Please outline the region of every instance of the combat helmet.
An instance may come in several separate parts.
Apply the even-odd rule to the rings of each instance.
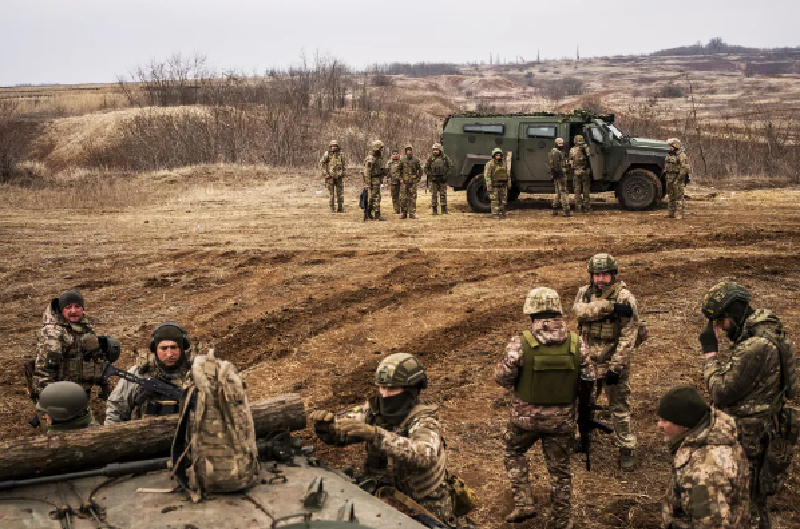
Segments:
[[[559,138],[561,137],[557,138],[556,138],[555,142],[556,146],[562,146],[564,145],[564,141],[563,138]]]
[[[617,262],[614,257],[606,253],[599,253],[592,256],[587,263],[587,271],[591,274],[606,273],[610,273],[614,274],[618,272],[618,267]]]
[[[703,300],[702,305],[702,312],[704,316],[710,320],[718,319],[727,315],[730,307],[734,302],[739,301],[745,304],[749,304],[751,297],[750,292],[743,286],[731,280],[722,280],[716,284],[708,291]]]
[[[88,407],[88,397],[84,389],[76,383],[68,381],[58,381],[47,385],[41,392],[36,407],[37,411],[41,413],[45,413],[51,417],[54,423],[63,423],[74,419],[85,413]]]
[[[439,150],[441,153],[442,149],[442,144],[437,142],[432,145],[432,150]]]
[[[329,143],[329,148],[335,147],[339,148],[339,144],[337,140],[331,140]]]
[[[427,388],[427,377],[422,364],[417,358],[408,353],[395,353],[383,359],[376,370],[375,377],[376,385],[387,388],[406,388],[415,387],[421,389]]]
[[[501,154],[502,156],[503,152],[501,148],[497,147],[492,150],[491,156],[493,159],[496,154]]]
[[[574,138],[574,142],[576,145],[580,145],[584,143],[584,139],[582,135],[575,135]]]
[[[538,287],[531,290],[527,296],[523,308],[523,313],[527,315],[544,317],[545,316],[552,317],[563,314],[562,306],[559,295],[555,290],[545,287]]]
[[[371,150],[373,151],[377,151],[384,147],[383,141],[375,139],[377,140],[372,141],[371,146]]]
[[[676,151],[681,149],[681,141],[677,138],[671,138],[667,140],[667,144],[670,146],[674,147]]]

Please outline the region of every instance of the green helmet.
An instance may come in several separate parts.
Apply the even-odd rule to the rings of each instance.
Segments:
[[[735,301],[742,301],[748,304],[751,298],[749,290],[735,282],[728,280],[722,280],[716,284],[708,291],[703,300],[702,305],[702,312],[704,316],[710,320],[718,319],[725,315],[729,306]]]
[[[587,269],[590,274],[603,273],[614,273],[618,272],[618,268],[617,261],[609,254],[603,253],[599,253],[590,258],[587,264]]]
[[[503,151],[499,148],[497,147],[493,149],[491,155],[493,159],[496,154],[503,154]]]
[[[37,411],[48,414],[56,423],[65,422],[74,419],[85,412],[88,406],[88,397],[84,389],[76,383],[68,381],[59,381],[47,385],[41,392],[36,407]]]
[[[532,315],[544,313],[552,313],[563,314],[562,305],[558,293],[552,289],[544,287],[538,287],[531,290],[528,294],[523,307],[523,313],[527,315]]]
[[[420,361],[412,355],[407,353],[395,353],[383,359],[376,370],[375,379],[377,385],[382,387],[393,388],[418,387],[424,390],[427,386],[427,377],[425,373],[424,368]]]

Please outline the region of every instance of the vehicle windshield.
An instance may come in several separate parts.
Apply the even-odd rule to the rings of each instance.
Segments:
[[[620,140],[624,139],[627,136],[623,133],[612,124],[608,124],[607,126],[615,138],[615,139]]]

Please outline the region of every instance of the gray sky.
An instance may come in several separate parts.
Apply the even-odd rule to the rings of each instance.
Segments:
[[[61,83],[111,82],[140,64],[179,52],[189,56],[200,51],[218,68],[262,72],[268,68],[297,64],[302,50],[310,57],[317,51],[336,57],[355,67],[388,62],[486,62],[491,52],[512,61],[515,56],[534,59],[538,48],[543,59],[573,56],[578,45],[582,56],[646,53],[664,48],[690,44],[718,36],[728,43],[760,47],[800,46],[798,23],[800,4],[797,0],[776,0],[763,4],[749,0],[666,0],[662,2],[639,0],[517,0],[493,2],[482,0],[407,0],[383,3],[372,0],[339,0],[334,2],[277,0],[3,0],[0,16],[0,84],[56,82]]]

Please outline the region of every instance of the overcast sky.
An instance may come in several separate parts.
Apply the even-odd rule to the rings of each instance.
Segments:
[[[578,45],[583,56],[645,53],[720,37],[727,43],[760,47],[800,46],[800,3],[796,0],[773,0],[764,4],[750,0],[637,0],[523,0],[499,1],[471,0],[404,0],[400,2],[379,2],[375,0],[302,1],[283,0],[3,0],[0,9],[0,85],[49,82],[66,83],[111,82],[141,64],[179,52],[188,55],[203,53],[216,68],[261,72],[272,67],[284,67],[298,62],[302,49],[311,57],[316,51],[338,58],[355,67],[388,62],[488,62],[490,52],[510,61],[516,56],[534,59],[538,49],[543,59],[573,56]]]

